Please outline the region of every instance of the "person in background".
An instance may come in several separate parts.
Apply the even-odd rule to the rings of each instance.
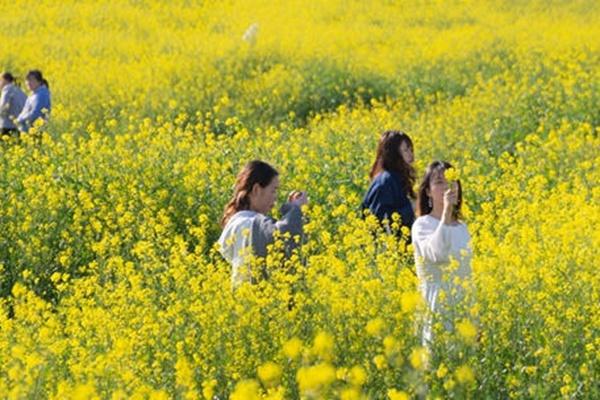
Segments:
[[[225,208],[221,223],[223,230],[218,242],[218,249],[221,254],[232,266],[232,284],[234,288],[245,282],[256,283],[259,278],[266,279],[269,275],[267,270],[251,271],[251,257],[265,257],[267,253],[267,246],[274,242],[275,232],[287,233],[291,234],[292,238],[303,235],[303,227],[301,206],[307,203],[307,195],[303,192],[293,191],[288,198],[288,202],[281,207],[282,218],[278,221],[268,216],[276,201],[279,184],[279,174],[271,165],[259,160],[254,160],[245,165],[237,177],[233,196]],[[286,251],[288,255],[298,243],[291,239],[286,242]]]
[[[17,118],[18,129],[22,132],[27,132],[39,118],[46,122],[49,115],[51,108],[49,85],[48,81],[43,76],[40,70],[31,70],[26,76],[26,82],[28,87],[32,93],[27,99],[22,111]]]
[[[1,95],[0,98],[0,128],[2,136],[17,134],[18,130],[14,121],[21,112],[26,102],[27,98],[25,94],[15,82],[15,78],[10,72],[6,72],[1,75],[0,82]]]
[[[449,331],[453,329],[453,322],[458,308],[465,299],[467,286],[471,276],[471,261],[470,235],[465,223],[461,221],[462,187],[459,180],[448,182],[444,172],[453,167],[445,161],[435,161],[429,165],[418,191],[417,210],[418,217],[412,227],[412,236],[419,288],[430,312],[424,323],[422,339],[424,345],[431,344],[433,337],[432,328],[434,316],[440,319],[445,329]]]
[[[401,225],[410,229],[415,219],[414,208],[413,204],[416,197],[413,188],[415,181],[415,172],[412,165],[414,161],[413,144],[409,136],[405,132],[391,130],[384,132],[379,141],[375,160],[370,171],[371,183],[361,205],[363,212],[367,209],[383,223],[387,232],[391,233],[390,225],[393,214],[398,214],[401,219]],[[408,243],[411,237],[406,237]]]

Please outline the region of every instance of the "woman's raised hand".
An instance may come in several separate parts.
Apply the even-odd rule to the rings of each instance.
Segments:
[[[453,222],[453,214],[454,208],[458,202],[458,185],[455,181],[450,183],[450,188],[444,192],[444,198],[443,219],[444,223],[448,224]]]
[[[288,202],[292,204],[296,205],[300,207],[308,203],[308,198],[306,192],[302,191],[298,191],[294,190],[288,195]]]

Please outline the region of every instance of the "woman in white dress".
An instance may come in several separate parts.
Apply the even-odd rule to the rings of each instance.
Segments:
[[[462,189],[460,181],[447,181],[444,172],[453,167],[449,163],[442,161],[435,161],[429,165],[419,188],[417,204],[417,218],[412,227],[412,235],[419,288],[429,310],[428,315],[424,322],[422,336],[423,344],[428,345],[433,339],[432,325],[435,320],[440,320],[446,330],[452,330],[457,311],[462,307],[471,275],[470,258],[471,260],[470,236],[466,225],[461,220]]]

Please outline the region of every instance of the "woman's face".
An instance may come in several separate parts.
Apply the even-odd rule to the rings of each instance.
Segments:
[[[262,214],[268,214],[272,209],[276,201],[277,197],[277,193],[279,186],[279,177],[276,175],[266,187],[262,187],[258,184],[255,184],[250,195],[250,208],[254,211],[258,212]]]
[[[38,81],[33,77],[27,77],[26,80],[27,85],[29,89],[29,90],[33,91],[37,89],[40,85],[41,83]]]
[[[428,194],[432,198],[433,207],[437,209],[442,209],[444,201],[444,193],[448,190],[449,186],[447,181],[444,175],[444,171],[438,170],[433,173],[430,180]]]
[[[412,146],[410,146],[408,142],[405,140],[403,141],[402,141],[399,147],[399,152],[406,164],[411,165],[414,161],[414,156]]]

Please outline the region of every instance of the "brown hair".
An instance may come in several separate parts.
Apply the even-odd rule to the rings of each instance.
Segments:
[[[255,184],[259,184],[262,188],[268,186],[274,178],[278,175],[278,171],[269,164],[259,160],[253,160],[245,165],[236,178],[236,182],[232,198],[225,207],[223,216],[221,220],[221,226],[224,227],[232,216],[237,212],[243,210],[248,210],[250,206],[249,196]]]
[[[400,145],[404,142],[409,146],[412,151],[413,145],[412,141],[408,135],[402,131],[390,130],[383,133],[378,143],[376,157],[370,172],[370,180],[374,179],[378,174],[384,170],[397,172],[403,178],[405,185],[407,194],[412,200],[416,198],[413,188],[416,180],[415,175],[415,171],[412,166],[405,162],[399,151]]]
[[[421,216],[429,214],[433,208],[429,201],[429,197],[427,194],[433,175],[437,173],[443,173],[446,169],[453,168],[451,164],[445,161],[438,160],[431,163],[427,168],[418,190],[417,207],[417,215]],[[458,191],[457,203],[453,211],[453,216],[457,221],[462,217],[461,213],[462,199],[462,186],[460,180],[457,181]]]
[[[15,82],[15,77],[9,72],[5,72],[2,74],[2,78],[8,82],[11,83]]]

